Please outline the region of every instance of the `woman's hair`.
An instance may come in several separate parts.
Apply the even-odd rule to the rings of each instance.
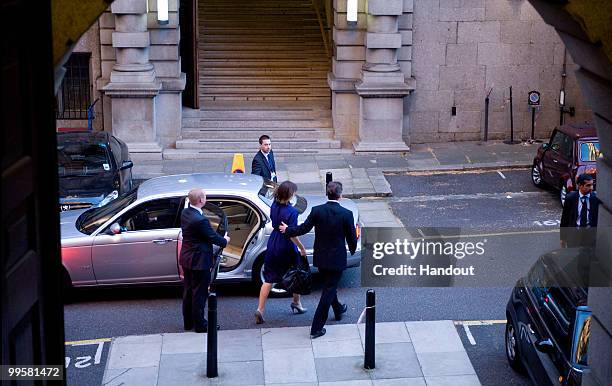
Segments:
[[[274,197],[276,201],[283,203],[288,202],[297,190],[297,185],[290,181],[284,181],[277,187],[274,193]]]

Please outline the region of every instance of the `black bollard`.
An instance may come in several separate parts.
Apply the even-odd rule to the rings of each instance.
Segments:
[[[327,172],[326,175],[326,188],[327,186],[328,185],[330,181],[331,182],[333,177],[332,176],[332,172]]]
[[[509,97],[510,109],[509,108],[510,114],[510,138],[508,141],[504,141],[504,143],[509,144],[517,144],[521,142],[519,141],[515,141],[514,138],[514,132],[513,111],[513,101],[512,86],[510,86],[509,89],[510,93]]]
[[[213,378],[218,377],[218,370],[217,361],[218,359],[217,352],[217,300],[216,293],[211,292],[208,297],[208,322],[207,345],[207,365],[206,374],[208,378]]]
[[[484,126],[484,140],[485,142],[488,141],[488,124],[489,118],[488,120],[489,114],[489,107],[490,99],[488,95],[487,96],[485,99],[485,107]]]
[[[531,122],[531,136],[530,140],[533,141],[535,141],[535,114],[536,108],[534,107],[532,107]]]
[[[366,293],[366,313],[365,336],[365,345],[364,368],[369,370],[371,369],[375,369],[375,291],[372,289],[368,289]]]

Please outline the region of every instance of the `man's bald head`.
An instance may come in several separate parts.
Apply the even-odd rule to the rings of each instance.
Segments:
[[[206,201],[206,194],[204,190],[200,188],[195,188],[190,190],[188,194],[188,198],[190,205],[196,207],[201,208],[205,205]]]

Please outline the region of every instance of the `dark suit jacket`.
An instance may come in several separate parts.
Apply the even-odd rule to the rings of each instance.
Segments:
[[[342,270],[346,268],[347,262],[347,257],[345,241],[348,245],[351,256],[355,253],[357,242],[353,215],[351,211],[343,207],[338,202],[328,202],[325,204],[313,207],[307,219],[299,226],[286,228],[285,236],[291,237],[306,234],[315,226],[315,235],[313,264],[320,269],[337,270]]]
[[[181,252],[179,258],[179,263],[182,267],[193,270],[208,270],[212,267],[213,249],[213,244],[225,247],[228,242],[213,230],[208,219],[202,215],[193,207],[184,208],[181,215],[181,225],[183,238]]]
[[[273,151],[270,152],[268,157],[271,165],[268,164],[265,157],[261,151],[258,151],[254,157],[252,163],[252,174],[260,175],[266,179],[270,180],[272,179],[271,175],[272,171],[276,173],[276,168],[274,158]]]
[[[577,228],[576,223],[579,217],[578,207],[579,197],[579,191],[573,191],[567,195],[564,205],[560,224],[561,230],[561,240],[567,240],[569,235],[573,232],[571,229]],[[596,228],[598,219],[598,206],[600,201],[595,193],[591,191],[589,199],[589,225]]]

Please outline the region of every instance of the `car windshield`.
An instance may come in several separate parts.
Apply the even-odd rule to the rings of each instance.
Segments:
[[[590,141],[588,142],[580,142],[579,147],[580,161],[589,162],[595,162],[601,155],[599,141]]]
[[[92,234],[97,229],[111,218],[122,209],[126,207],[136,200],[136,190],[121,196],[104,206],[90,209],[79,216],[76,225],[80,232],[87,234]]]
[[[71,176],[83,176],[94,175],[110,171],[110,163],[107,150],[105,144],[76,142],[68,142],[58,143],[57,147],[58,157],[58,172],[60,177]]]
[[[274,200],[274,192],[278,185],[278,184],[270,180],[265,179],[258,193],[259,197],[267,204],[265,205],[271,206]],[[291,205],[296,208],[299,214],[303,213],[307,207],[307,200],[303,197],[296,194],[292,198],[290,202]]]

